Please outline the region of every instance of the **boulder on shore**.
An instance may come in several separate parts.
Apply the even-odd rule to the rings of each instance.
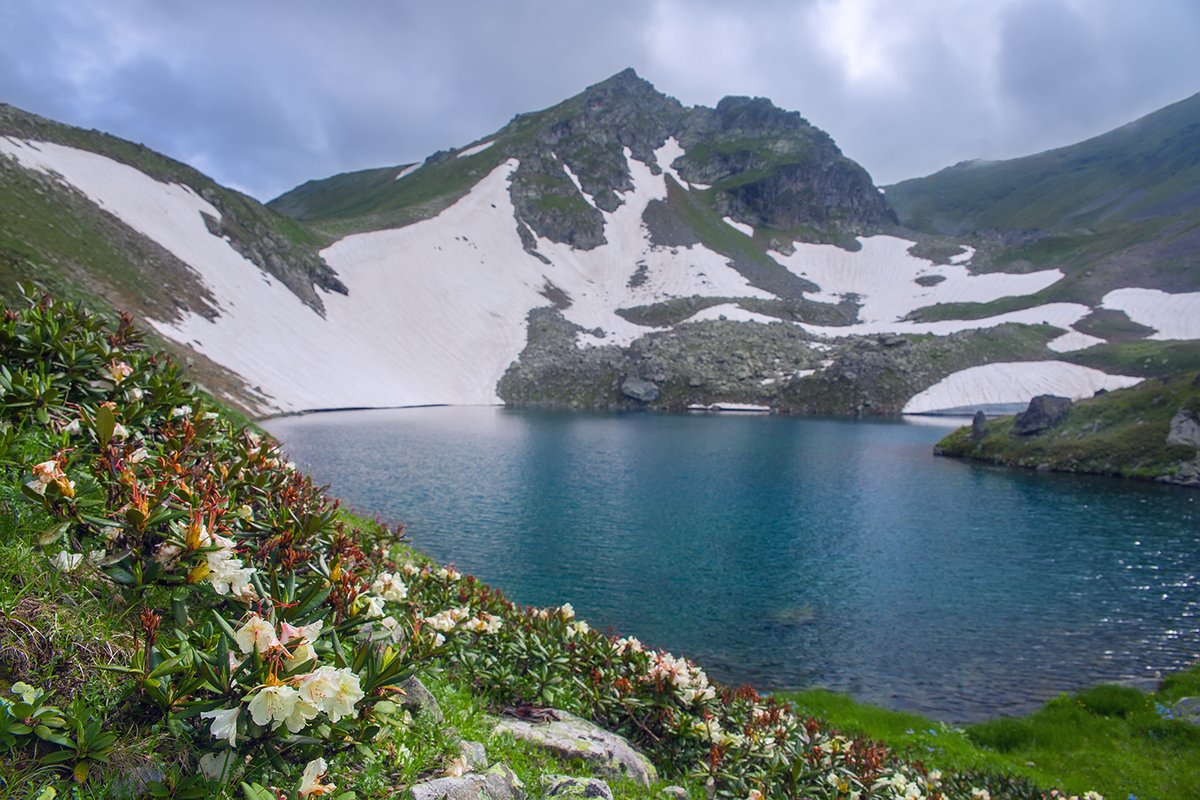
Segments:
[[[1166,441],[1168,445],[1178,445],[1194,447],[1200,449],[1200,419],[1195,412],[1187,408],[1181,408],[1170,421],[1170,427]]]
[[[1040,432],[1054,426],[1067,414],[1073,404],[1069,398],[1050,395],[1039,395],[1031,400],[1027,410],[1015,416],[1012,430],[1012,434],[1022,436]]]

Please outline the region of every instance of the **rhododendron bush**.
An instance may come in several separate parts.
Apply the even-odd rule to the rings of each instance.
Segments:
[[[456,676],[494,709],[550,707],[576,712],[628,737],[667,775],[724,797],[896,798],[1040,797],[1021,781],[938,773],[896,757],[878,744],[837,734],[749,688],[729,689],[713,683],[698,665],[630,638],[608,637],[589,628],[568,605],[555,609],[520,608],[470,576],[425,563],[395,547],[398,531],[347,528],[334,501],[285,460],[276,443],[236,424],[190,387],[167,357],[147,349],[126,316],[113,329],[78,309],[34,295],[28,307],[0,319],[0,464],[20,480],[22,495],[53,523],[39,537],[47,568],[109,587],[128,603],[126,659],[102,667],[124,677],[125,707],[184,743],[182,772],[148,786],[155,796],[348,797],[355,777],[329,765],[386,749],[403,759],[405,748],[385,745],[392,729],[407,724],[396,705],[404,680],[428,666]],[[43,762],[84,782],[110,742],[96,727],[94,749],[85,753],[69,735],[35,741],[29,714],[66,722],[66,714],[24,684],[19,695],[0,701],[0,753],[59,752]],[[26,459],[30,441],[42,451]]]

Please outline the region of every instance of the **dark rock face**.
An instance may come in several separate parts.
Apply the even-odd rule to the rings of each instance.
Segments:
[[[533,115],[521,115],[503,132],[529,128],[511,154],[521,162],[513,177],[511,193],[519,220],[540,236],[587,250],[605,243],[602,211],[612,212],[622,204],[620,193],[633,188],[624,150],[659,174],[654,152],[673,136],[687,153],[673,165],[690,182],[711,185],[713,210],[752,225],[781,231],[830,229],[841,239],[897,222],[895,216],[865,170],[842,154],[832,139],[797,113],[781,110],[764,98],[727,97],[715,108],[686,108],[675,99],[662,94],[631,70],[625,70],[559,105]],[[581,192],[567,174],[566,168],[578,179]]]
[[[1050,395],[1041,395],[1032,399],[1026,411],[1016,415],[1012,430],[1013,434],[1022,436],[1034,434],[1052,427],[1064,417],[1073,405],[1071,399]]]
[[[650,403],[657,399],[660,393],[658,387],[653,383],[631,375],[625,379],[620,389],[623,395],[641,403]]]

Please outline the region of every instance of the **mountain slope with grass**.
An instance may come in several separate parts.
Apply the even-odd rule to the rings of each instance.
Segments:
[[[1038,266],[1024,256],[1001,263],[989,247],[900,229],[885,197],[824,131],[761,98],[725,98],[714,108],[686,107],[627,70],[551,108],[518,116],[496,133],[413,164],[311,181],[264,207],[138,145],[48,122],[6,107],[0,119],[0,159],[6,203],[0,205],[0,268],[9,279],[31,278],[74,297],[97,298],[98,307],[127,307],[165,344],[196,365],[199,381],[252,414],[354,407],[500,403],[570,407],[676,409],[737,405],[782,412],[863,415],[935,410],[915,400],[950,380],[956,405],[1025,403],[1030,392],[1087,395],[1143,376],[1166,357],[1192,357],[1159,340],[1197,341],[1200,295],[1172,284],[1140,282],[1103,259],[1118,230],[1059,260],[1054,240],[1029,240],[1044,251]],[[1155,364],[1130,371],[1112,348],[1138,343]],[[989,380],[962,382],[955,374],[980,366],[995,373]]]
[[[1078,144],[1012,160],[964,162],[934,174],[887,186],[887,196],[902,223],[920,231],[958,236],[977,246],[979,267],[1010,269],[1060,268],[1065,279],[1028,300],[1040,302],[1059,300],[1087,303],[1097,310],[1075,327],[1081,332],[1116,341],[1144,338],[1159,326],[1139,316],[1138,299],[1200,292],[1200,124],[1200,95],[1195,95],[1114,130]],[[995,314],[997,306],[932,310],[932,314]],[[1176,333],[1153,338],[1194,338]],[[1008,311],[1016,306],[1011,300],[1002,306]]]

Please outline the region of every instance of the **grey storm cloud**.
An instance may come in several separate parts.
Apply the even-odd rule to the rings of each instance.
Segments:
[[[620,0],[602,3],[539,0],[410,2],[406,0],[162,2],[158,0],[0,0],[0,21],[6,45],[0,53],[0,100],[75,125],[97,128],[150,145],[262,200],[334,172],[417,161],[436,150],[459,146],[498,129],[515,114],[547,107],[628,66],[686,104],[714,104],[727,93],[766,96],[824,128],[881,183],[922,175],[963,159],[1012,157],[1092,136],[1200,90],[1200,5],[1191,0],[989,0],[757,0]]]

